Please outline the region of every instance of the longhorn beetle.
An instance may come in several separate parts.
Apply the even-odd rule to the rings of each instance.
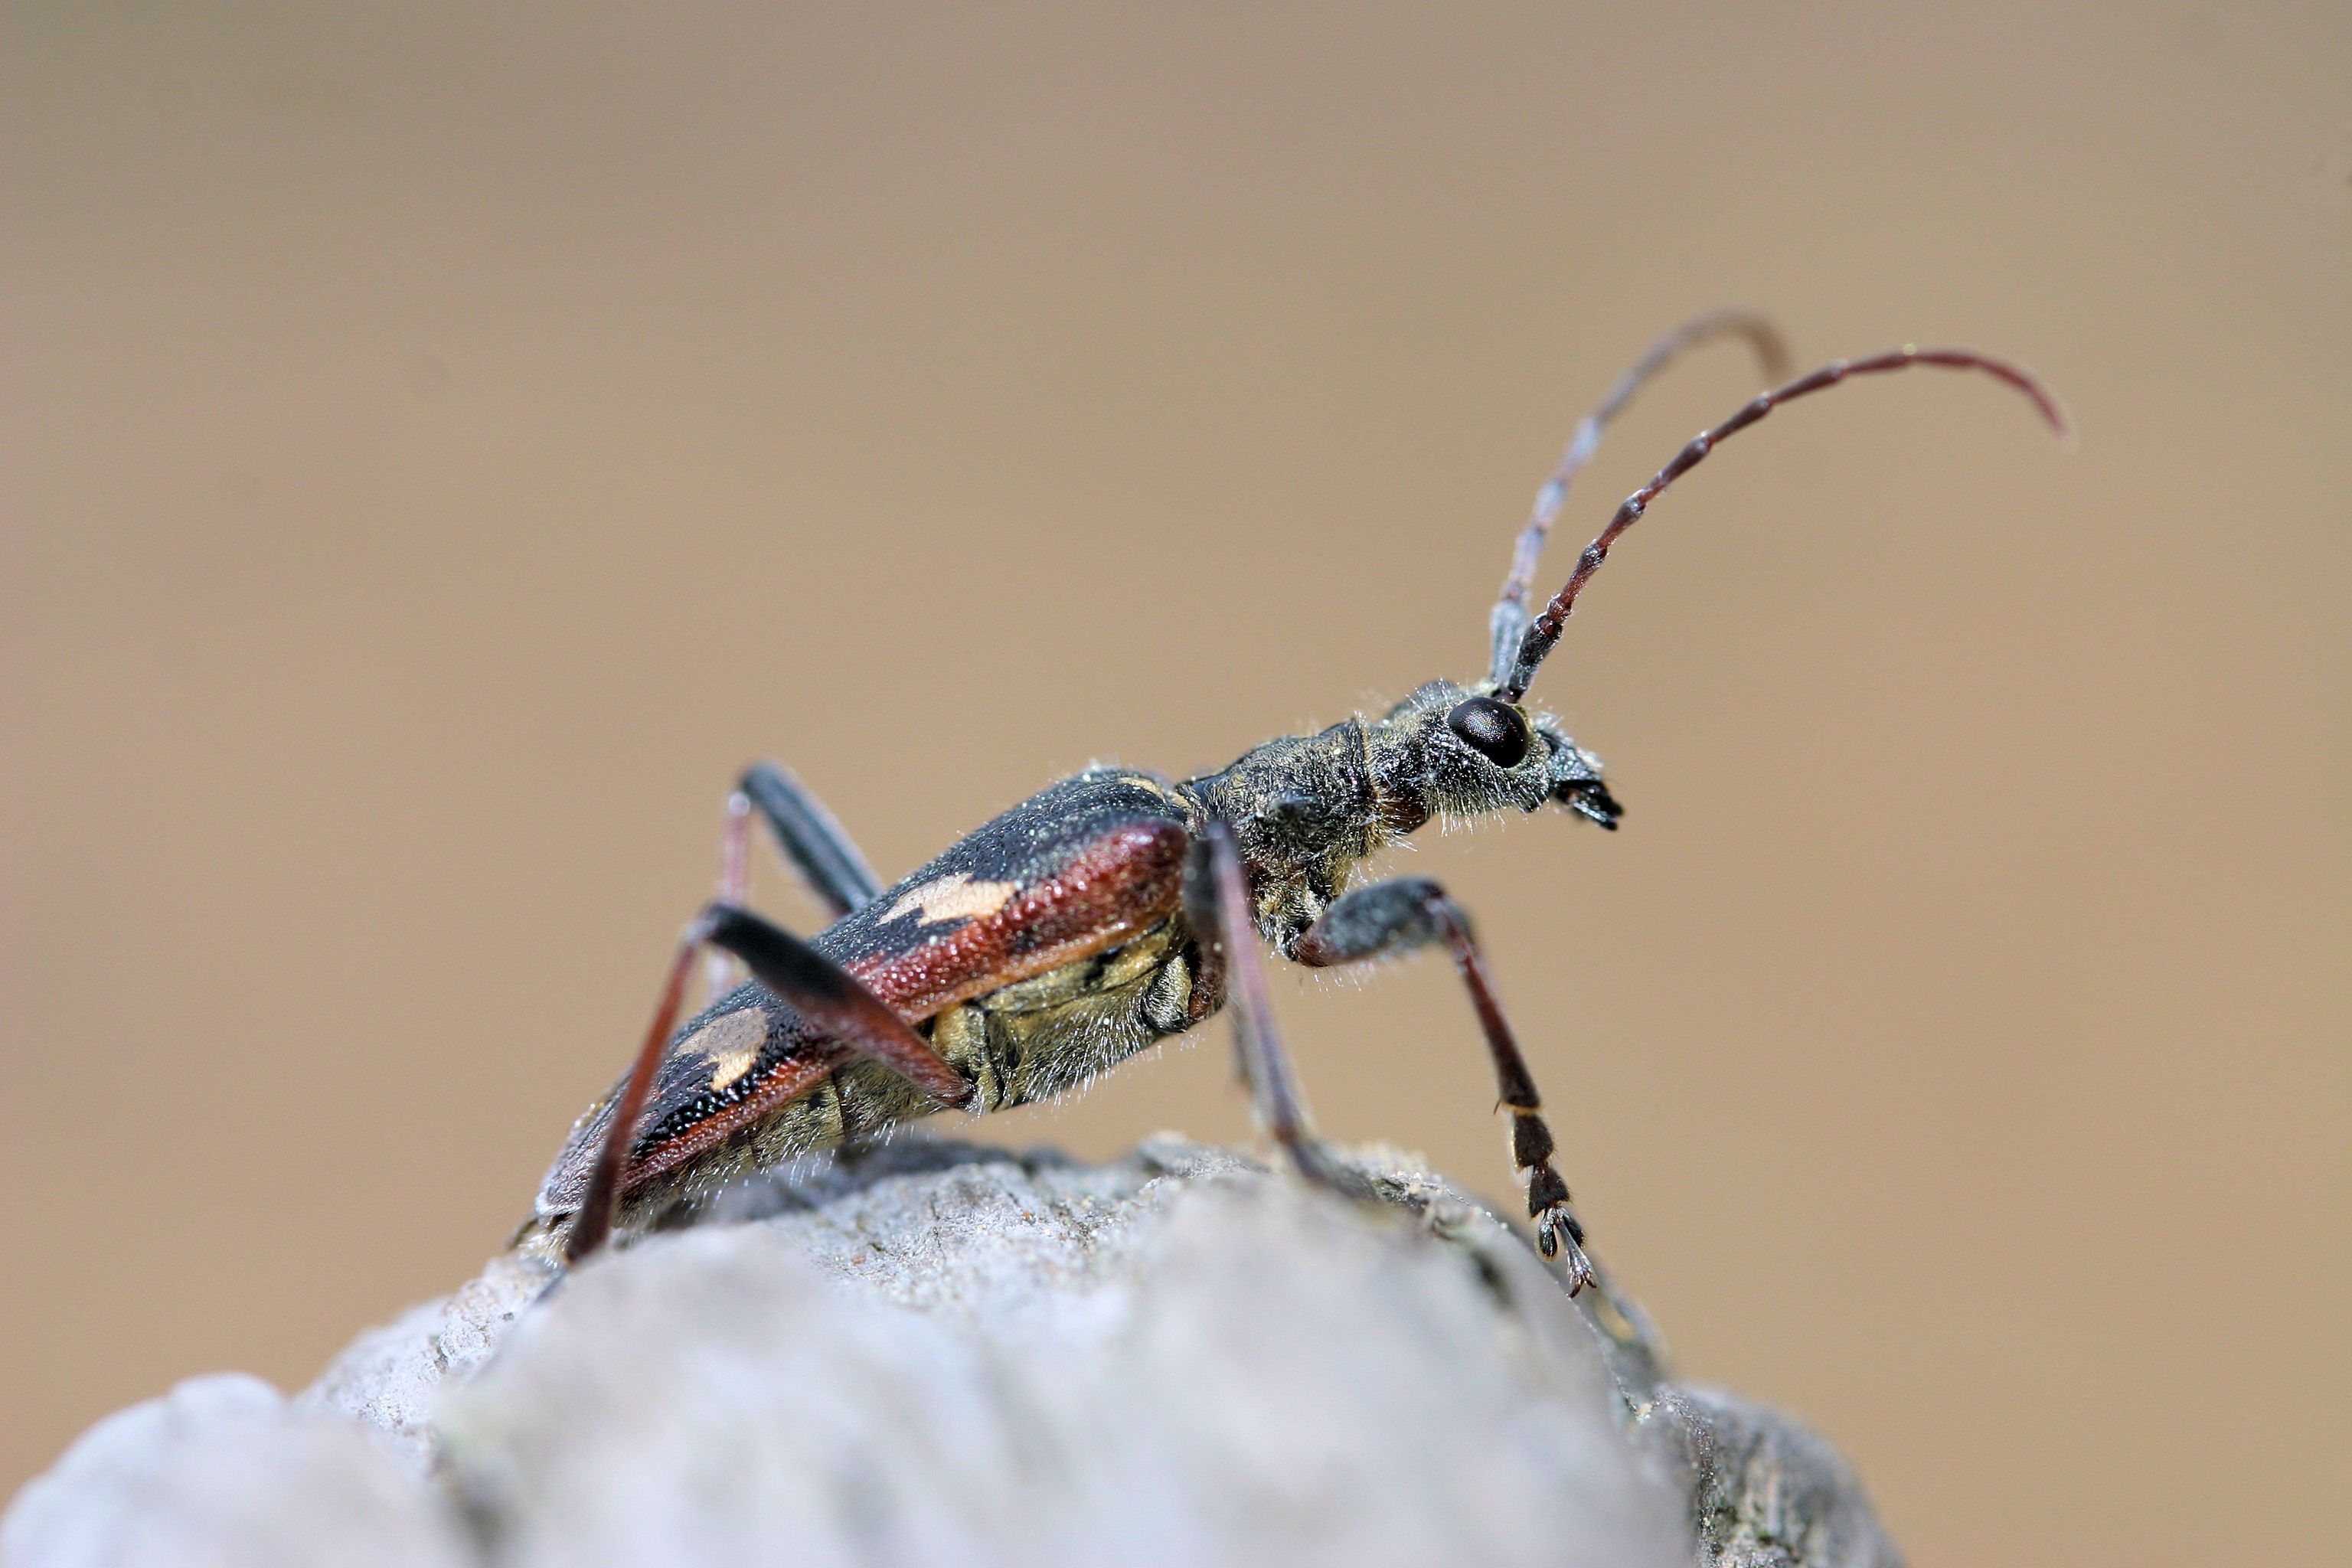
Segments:
[[[2063,439],[2068,427],[2059,403],[2026,370],[1966,349],[1904,349],[1830,365],[1756,396],[1723,423],[1696,437],[1616,510],[1557,595],[1530,618],[1527,601],[1544,540],[1607,424],[1645,381],[1689,345],[1724,335],[1746,337],[1773,381],[1782,374],[1780,340],[1759,317],[1729,310],[1696,319],[1657,342],[1579,426],[1525,525],[1491,622],[1491,665],[1482,681],[1427,683],[1384,714],[1260,744],[1221,771],[1179,781],[1142,770],[1098,766],[1046,787],[886,890],[831,815],[789,773],[771,763],[751,768],[730,803],[719,897],[685,931],[635,1066],[576,1123],[518,1244],[576,1263],[623,1224],[635,1229],[747,1173],[953,1106],[976,1114],[1057,1095],[1232,1004],[1242,1068],[1259,1121],[1306,1179],[1336,1186],[1339,1172],[1319,1151],[1276,1031],[1252,938],[1308,967],[1344,965],[1437,945],[1456,963],[1486,1038],[1538,1247],[1579,1289],[1591,1276],[1536,1087],[1465,913],[1435,880],[1408,877],[1349,888],[1369,858],[1429,822],[1554,805],[1612,830],[1622,815],[1595,757],[1523,699],[1583,589],[1616,542],[1675,479],[1773,408],[1855,377],[1927,366],[1985,373],[2021,391]],[[751,813],[758,813],[835,921],[805,942],[743,908]],[[696,954],[712,948],[714,1001],[677,1029]],[[738,959],[752,979],[730,988]]]

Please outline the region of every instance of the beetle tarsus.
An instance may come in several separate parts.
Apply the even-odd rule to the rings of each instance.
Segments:
[[[1330,967],[1400,956],[1427,946],[1445,947],[1473,1002],[1495,1072],[1500,1102],[1510,1114],[1509,1143],[1512,1158],[1527,1191],[1528,1213],[1544,1257],[1555,1257],[1565,1247],[1570,1262],[1572,1290],[1591,1270],[1579,1247],[1583,1234],[1568,1209],[1569,1189],[1551,1162],[1556,1148],[1529,1067],[1501,1005],[1468,918],[1439,883],[1424,878],[1400,878],[1368,885],[1340,897],[1290,944],[1288,956],[1311,967]]]
[[[1548,1209],[1535,1218],[1538,1249],[1543,1257],[1559,1262],[1570,1296],[1576,1295],[1594,1279],[1594,1268],[1581,1246],[1582,1229],[1563,1204]]]

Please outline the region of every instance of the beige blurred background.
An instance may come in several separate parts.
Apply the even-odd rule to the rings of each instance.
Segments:
[[[201,1370],[244,1366],[297,1386],[356,1331],[467,1277],[521,1215],[569,1120],[625,1059],[677,926],[708,888],[720,793],[749,757],[783,756],[839,808],[886,876],[1089,758],[1206,769],[1264,737],[1480,668],[1486,607],[1528,498],[1573,421],[1657,329],[1721,301],[1769,307],[1807,362],[1912,340],[1975,342],[2032,362],[2072,400],[2084,441],[2069,458],[1994,387],[1925,373],[1825,397],[1727,448],[1629,539],[1536,691],[1607,758],[1632,816],[1615,838],[1549,816],[1422,848],[1478,915],[1550,1100],[1596,1246],[1663,1322],[1688,1371],[1790,1405],[1845,1446],[1918,1564],[2313,1562],[2348,1474],[2347,595],[2352,579],[2352,13],[2340,5],[1389,7],[895,7],[11,4],[5,42],[6,793],[0,1494],[102,1414]],[[1277,997],[1327,1127],[1413,1146],[1491,1194],[1509,1184],[1469,1014],[1447,969],[1422,961],[1362,987],[1283,981]],[[975,1131],[1105,1154],[1159,1127],[1245,1139],[1221,1026],[1057,1108]],[[1755,381],[1730,348],[1695,357],[1627,417],[1573,504],[1547,590],[1613,500]],[[803,925],[812,909],[769,867],[761,900]]]

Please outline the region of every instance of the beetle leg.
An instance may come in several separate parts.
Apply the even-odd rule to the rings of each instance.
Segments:
[[[1213,994],[1221,986],[1232,1008],[1239,1056],[1258,1123],[1280,1145],[1299,1174],[1319,1184],[1347,1190],[1313,1133],[1305,1104],[1276,1030],[1263,971],[1254,948],[1255,930],[1235,838],[1228,823],[1213,818],[1194,840],[1185,879],[1184,900],[1188,921],[1202,951],[1202,990]]]
[[[1289,945],[1286,957],[1318,968],[1400,954],[1441,942],[1451,952],[1476,1011],[1495,1068],[1502,1103],[1511,1113],[1511,1151],[1527,1193],[1528,1212],[1543,1255],[1562,1258],[1571,1295],[1592,1279],[1591,1266],[1582,1249],[1583,1230],[1570,1208],[1570,1191],[1551,1163],[1555,1142],[1541,1114],[1539,1095],[1509,1023],[1504,1015],[1466,916],[1437,882],[1425,879],[1403,878],[1371,884],[1342,896]]]
[[[879,895],[878,880],[841,824],[793,774],[774,762],[761,762],[747,768],[726,803],[715,900],[721,905],[744,906],[749,900],[749,823],[755,809],[768,826],[778,848],[832,920],[837,921]],[[706,959],[706,992],[714,1000],[740,984],[743,973],[739,963],[725,951],[714,949]]]
[[[784,1000],[835,1042],[872,1057],[945,1104],[961,1107],[970,1102],[973,1088],[929,1043],[858,979],[807,943],[758,915],[739,908],[713,905],[703,913],[704,940],[737,954],[761,984]]]
[[[768,825],[777,847],[832,920],[838,920],[879,895],[878,880],[841,824],[795,776],[774,762],[761,762],[746,769],[726,804],[715,901],[730,906],[746,906],[749,896],[749,823],[754,809]],[[714,1000],[741,983],[740,964],[723,950],[714,949],[706,959],[706,993]]]
[[[719,871],[713,901],[729,906],[744,906],[750,901],[749,827],[751,802],[740,788],[730,794],[724,806]],[[713,1003],[742,984],[746,972],[731,953],[713,946],[705,954],[705,994]]]
[[[659,1067],[676,1027],[692,961],[709,932],[707,915],[689,925],[682,935],[650,1027],[618,1096],[609,1131],[592,1166],[583,1200],[564,1243],[565,1263],[575,1264],[597,1249],[608,1237],[618,1205],[621,1175]]]
[[[851,837],[821,802],[794,775],[773,762],[761,762],[748,768],[739,782],[735,799],[757,810],[771,830],[782,853],[788,858],[834,921],[874,900],[883,889]],[[722,901],[740,903],[742,899],[722,897]],[[730,817],[740,810],[730,801]]]
[[[618,1201],[620,1178],[667,1047],[674,1032],[693,955],[705,943],[729,951],[744,963],[760,984],[785,1001],[838,1046],[873,1058],[947,1105],[970,1108],[975,1089],[902,1018],[853,975],[799,939],[747,910],[713,903],[687,929],[672,963],[655,1020],[623,1089],[566,1247],[567,1260],[575,1262],[595,1249],[609,1233]]]

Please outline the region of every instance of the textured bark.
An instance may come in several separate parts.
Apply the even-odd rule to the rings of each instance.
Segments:
[[[205,1378],[101,1424],[17,1500],[0,1535],[5,1568],[152,1563],[683,1564],[1441,1563],[1895,1565],[1897,1562],[1845,1464],[1823,1440],[1755,1405],[1669,1383],[1638,1310],[1606,1279],[1574,1300],[1518,1237],[1423,1171],[1381,1152],[1350,1155],[1385,1203],[1351,1204],[1307,1191],[1232,1153],[1160,1138],[1106,1167],[916,1141],[740,1189],[696,1225],[604,1255],[557,1284],[547,1267],[505,1257],[454,1295],[360,1338],[309,1392],[289,1402],[249,1378]]]

